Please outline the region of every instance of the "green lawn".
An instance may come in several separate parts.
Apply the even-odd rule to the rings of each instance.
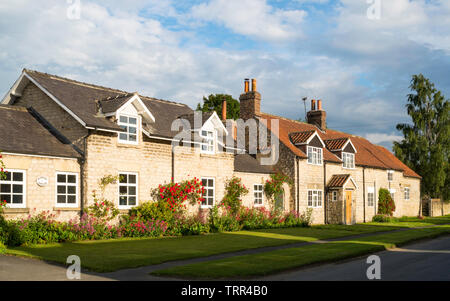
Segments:
[[[436,225],[445,224],[449,224],[450,222],[450,215],[446,215],[448,216],[436,217],[426,217],[422,220],[416,217],[405,217],[399,218],[399,222],[383,223],[378,223],[372,222],[364,224],[366,225],[379,225],[388,226],[411,227],[419,227]]]
[[[234,232],[196,236],[178,237],[174,238],[124,239],[97,241],[90,241],[43,245],[26,246],[8,249],[6,254],[31,257],[65,264],[68,255],[78,255],[81,259],[82,266],[87,269],[100,272],[108,272],[128,268],[158,264],[163,262],[208,256],[223,253],[270,246],[286,245],[301,242],[315,241],[321,239],[343,237],[358,234],[392,230],[402,228],[401,223],[387,225],[383,224],[334,225],[323,225],[306,228],[292,228]],[[450,216],[446,220],[450,222]]]
[[[172,276],[184,278],[193,278],[212,279],[260,276],[271,274],[306,265],[315,263],[333,261],[368,254],[401,245],[419,239],[436,237],[441,235],[450,234],[450,226],[446,226],[424,229],[416,229],[349,240],[310,245],[297,248],[292,248],[256,254],[242,256],[232,257],[225,259],[182,266],[154,272],[151,274],[161,276]]]
[[[360,225],[351,226],[339,225],[330,225],[328,226],[314,226],[310,228],[291,228],[250,231],[244,231],[172,238],[124,239],[97,241],[85,241],[81,242],[26,246],[8,249],[7,253],[13,255],[32,257],[49,261],[64,263],[69,255],[80,255],[82,266],[90,270],[101,272],[107,272],[127,268],[157,264],[168,261],[178,260],[201,257],[222,253],[269,246],[274,246],[332,238],[348,236],[363,233],[394,230],[399,227]]]

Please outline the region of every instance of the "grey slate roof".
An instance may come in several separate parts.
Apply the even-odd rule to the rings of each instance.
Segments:
[[[234,170],[238,172],[259,173],[263,173],[268,174],[275,173],[271,166],[261,165],[255,158],[248,154],[239,154],[234,156]]]
[[[3,152],[39,155],[77,158],[81,156],[68,144],[64,144],[48,131],[26,108],[14,106],[0,105],[0,150]]]
[[[105,117],[98,116],[97,101],[99,102],[103,112],[108,113],[113,112],[127,101],[134,94],[123,91],[80,82],[73,80],[57,76],[25,69],[25,72],[41,86],[54,96],[65,106],[83,121],[88,127],[92,127],[104,129],[122,131],[122,128],[112,121]],[[152,135],[172,138],[177,133],[170,130],[172,122],[179,116],[185,114],[190,114],[194,111],[186,105],[139,95],[140,98],[155,117],[156,121],[146,127]]]

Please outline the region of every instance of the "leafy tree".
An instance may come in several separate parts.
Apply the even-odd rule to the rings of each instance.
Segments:
[[[240,115],[240,104],[238,100],[234,99],[231,95],[223,94],[212,94],[207,97],[203,97],[203,106],[199,103],[197,107],[197,111],[208,112],[216,111],[219,117],[221,117],[222,113],[223,100],[227,100],[227,118],[237,120]]]
[[[407,112],[411,116],[413,124],[398,124],[397,129],[403,133],[404,139],[400,142],[394,142],[394,148],[395,155],[407,165],[423,177],[421,184],[422,194],[428,197],[439,198],[448,201],[449,199],[450,176],[449,163],[450,133],[449,100],[446,100],[440,91],[436,90],[433,83],[421,74],[412,76],[410,89],[415,92],[408,95]]]

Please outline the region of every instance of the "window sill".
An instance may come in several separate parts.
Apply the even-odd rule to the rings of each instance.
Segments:
[[[29,213],[30,211],[30,209],[28,208],[5,208],[4,211],[5,214],[12,214]]]
[[[53,211],[81,211],[81,208],[79,207],[55,207],[54,206]]]

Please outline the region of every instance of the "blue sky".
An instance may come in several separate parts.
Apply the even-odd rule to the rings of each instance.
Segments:
[[[193,109],[205,94],[228,93],[237,98],[242,91],[244,78],[256,78],[263,98],[262,111],[295,119],[305,117],[301,97],[322,99],[327,113],[329,127],[365,137],[390,149],[392,141],[402,138],[395,128],[397,123],[410,121],[404,109],[411,75],[421,73],[430,78],[446,96],[450,95],[450,1],[426,0],[296,0],[292,1],[272,0],[241,0],[175,1],[168,0],[94,1],[80,0],[80,19],[69,18],[67,12],[77,0],[50,0],[45,1],[3,0],[0,5],[0,92],[5,94],[25,67],[89,82],[189,104]],[[379,13],[379,18],[368,18],[368,11]]]

